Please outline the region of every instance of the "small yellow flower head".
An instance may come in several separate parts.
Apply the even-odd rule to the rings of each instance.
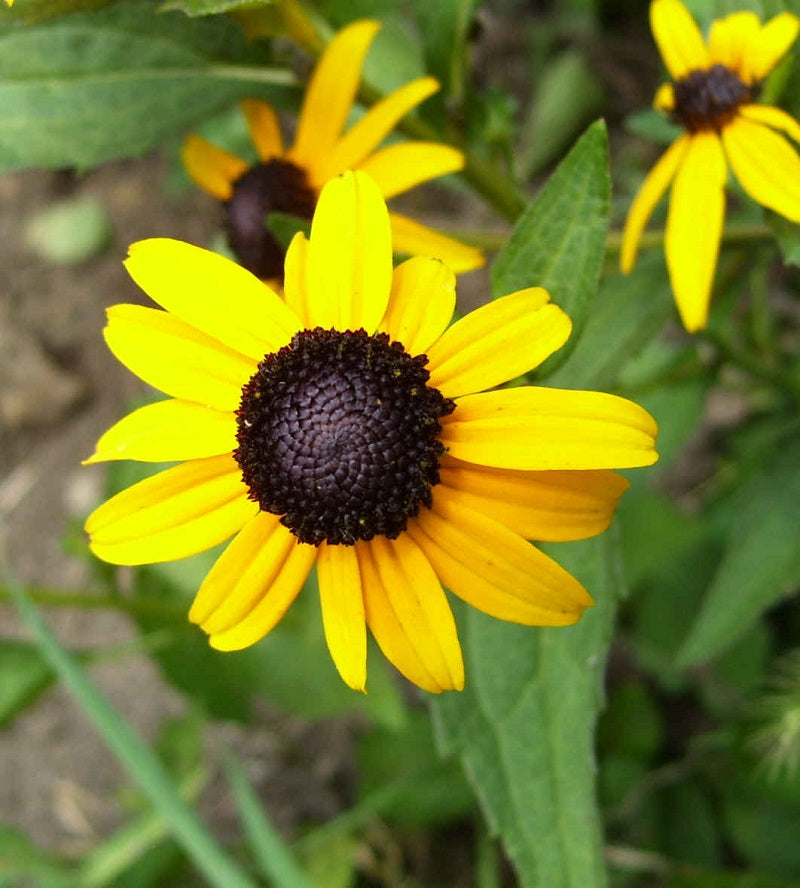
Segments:
[[[333,38],[318,62],[305,95],[293,145],[285,150],[277,116],[269,105],[253,98],[240,103],[260,162],[250,168],[245,161],[193,134],[186,139],[182,154],[185,168],[197,185],[224,203],[229,244],[242,265],[264,280],[280,280],[283,273],[284,252],[264,223],[269,212],[286,213],[310,220],[321,188],[328,180],[351,168],[366,171],[378,184],[385,199],[400,194],[425,181],[463,169],[464,153],[446,145],[416,141],[397,143],[379,150],[379,145],[403,116],[440,88],[434,78],[426,77],[410,82],[376,104],[348,130],[344,130],[358,91],[365,56],[380,26],[376,21],[360,20],[346,27]],[[398,253],[436,255],[460,273],[479,267],[485,262],[482,252],[436,232],[394,212],[390,215],[394,245]]]
[[[357,690],[367,687],[367,626],[388,659],[410,680],[431,692],[463,688],[464,670],[456,626],[443,587],[494,617],[527,625],[567,626],[593,602],[582,584],[527,540],[572,540],[604,531],[628,482],[612,470],[654,463],[655,421],[640,406],[614,395],[526,386],[495,388],[535,367],[565,343],[571,321],[540,287],[522,290],[486,305],[450,325],[455,306],[455,274],[438,259],[415,257],[393,269],[390,219],[378,186],[363,172],[334,178],[321,192],[308,239],[296,234],[286,257],[285,298],[231,260],[182,242],[155,238],[132,245],[126,267],[133,278],[164,310],[126,304],[112,307],[104,337],[115,355],[132,371],[170,397],[129,414],[102,436],[89,462],[122,459],[180,463],[123,491],[96,509],[86,523],[94,554],[115,564],[139,564],[183,558],[233,538],[202,584],[189,614],[219,651],[244,648],[258,641],[280,621],[316,564],[325,636],[343,681]]]
[[[647,177],[631,207],[624,230],[621,257],[622,271],[629,272],[634,265],[640,236],[654,208],[667,189],[672,185],[665,237],[667,263],[676,302],[687,331],[705,328],[724,219],[726,184],[729,166],[746,192],[758,202],[793,221],[800,222],[800,156],[783,134],[800,143],[800,123],[778,108],[756,104],[762,82],[795,41],[800,25],[796,16],[783,12],[762,25],[754,12],[736,12],[713,22],[706,41],[681,0],[653,0],[650,9],[651,28],[673,82],[660,86],[653,103],[657,109],[671,115],[686,132],[671,145]]]

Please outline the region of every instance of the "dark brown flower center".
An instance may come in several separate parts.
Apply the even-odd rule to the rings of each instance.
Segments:
[[[438,438],[441,428],[439,420],[456,409],[453,402],[428,385],[427,356],[410,356],[398,342],[391,342],[386,334],[369,335],[363,330],[343,332],[318,328],[297,333],[289,345],[265,357],[244,388],[237,416],[237,449],[234,453],[250,495],[264,511],[279,515],[283,524],[303,543],[350,544],[382,535],[394,540],[406,527],[408,519],[432,504],[431,488],[439,483],[439,458],[445,450]]]
[[[759,84],[747,85],[730,69],[720,64],[716,64],[706,70],[694,70],[674,84],[675,107],[673,113],[675,118],[684,128],[693,133],[705,130],[719,131],[735,117],[739,107],[755,100],[759,90]]]
[[[305,171],[288,161],[277,158],[252,166],[234,183],[232,197],[225,203],[228,241],[240,264],[261,278],[283,280],[285,251],[267,227],[267,215],[274,212],[290,214],[305,219],[311,219],[316,205],[316,196],[308,183]]]

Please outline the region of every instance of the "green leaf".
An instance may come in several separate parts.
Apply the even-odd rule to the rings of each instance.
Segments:
[[[431,701],[439,740],[445,753],[458,752],[482,805],[491,830],[501,838],[525,888],[600,888],[606,884],[599,819],[594,796],[595,771],[592,738],[597,713],[602,701],[603,670],[619,589],[614,542],[609,534],[589,540],[547,548],[587,586],[597,603],[573,628],[522,627],[495,620],[470,609],[461,621],[467,680],[463,693],[443,695]]]
[[[43,659],[36,646],[26,642],[11,640],[1,640],[0,645],[0,727],[3,727],[33,702],[52,684],[53,678],[52,672]]]
[[[166,0],[161,5],[160,9],[164,11],[180,11],[191,17],[204,16],[227,12],[233,10],[248,9],[274,5],[274,0]]]
[[[23,29],[0,30],[0,169],[73,166],[84,169],[113,158],[140,154],[238,99],[251,94],[285,101],[285,86],[295,81],[288,72],[265,67],[264,51],[249,45],[237,27],[224,16],[193,20],[178,12],[155,16],[152,2],[118,2],[94,13],[77,13]]]
[[[98,9],[108,4],[111,0],[16,0],[13,7],[9,8],[4,4],[0,5],[0,26],[9,23],[31,24],[78,11]]]
[[[685,668],[713,658],[749,629],[762,612],[796,589],[800,580],[800,490],[800,446],[795,441],[776,456],[742,488],[734,509],[738,516],[725,553],[708,591],[697,619],[678,655],[678,664]]]
[[[777,239],[782,255],[784,263],[788,265],[800,266],[800,226],[774,213],[769,213],[765,216]]]
[[[554,303],[564,309],[574,323],[571,341],[556,355],[557,363],[562,362],[579,337],[594,297],[604,258],[609,209],[610,190],[605,123],[598,121],[589,127],[522,215],[503,249],[497,257],[492,268],[492,292],[495,297],[533,286],[542,286],[548,290]]]
[[[22,832],[12,827],[0,824],[0,886],[10,886],[39,885],[49,888],[75,888],[75,872],[57,857],[39,848]]]
[[[623,367],[659,333],[665,322],[675,312],[663,257],[653,252],[640,258],[634,271],[630,275],[615,274],[604,280],[582,332],[567,359],[548,378],[548,385],[566,388],[589,388],[603,390],[614,386]]]

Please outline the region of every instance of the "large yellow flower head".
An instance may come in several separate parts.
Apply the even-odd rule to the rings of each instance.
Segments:
[[[316,563],[326,642],[341,676],[352,688],[366,688],[367,625],[387,657],[409,679],[431,692],[463,687],[463,664],[454,620],[441,584],[488,615],[527,625],[573,624],[592,600],[579,582],[526,540],[556,541],[584,538],[604,531],[627,481],[608,469],[653,464],[655,421],[636,403],[608,394],[528,386],[494,389],[542,362],[570,336],[570,321],[541,288],[527,289],[494,301],[452,324],[456,285],[452,270],[436,259],[415,257],[393,269],[389,215],[379,189],[367,175],[356,171],[333,180],[322,190],[308,239],[298,233],[286,254],[285,300],[252,274],[217,254],[180,242],[158,238],[133,245],[126,266],[132,277],[166,311],[135,305],[111,307],[105,339],[119,361],[170,398],[132,412],[102,436],[89,462],[119,459],[181,462],[113,496],[87,519],[93,552],[114,564],[138,564],[183,558],[235,536],[205,579],[189,612],[219,650],[244,649],[268,633],[288,609]]]
[[[754,12],[736,12],[713,22],[706,42],[681,0],[653,0],[650,7],[651,29],[673,82],[660,87],[653,104],[671,115],[687,131],[670,146],[647,177],[631,207],[623,233],[621,267],[627,273],[634,265],[640,236],[655,205],[672,183],[665,238],[666,259],[675,298],[685,327],[691,332],[705,328],[725,212],[725,187],[729,165],[743,188],[754,200],[793,221],[800,222],[800,155],[781,133],[800,143],[800,124],[782,110],[756,103],[760,84],[795,41],[800,23],[793,14],[781,13],[762,25]]]
[[[362,169],[374,179],[387,199],[430,179],[463,169],[464,153],[446,145],[416,141],[398,143],[376,150],[400,119],[440,87],[433,77],[424,77],[403,86],[376,104],[357,122],[343,133],[357,93],[366,52],[380,27],[378,22],[363,19],[342,29],[329,44],[314,71],[303,102],[293,145],[285,151],[277,116],[269,105],[253,98],[240,103],[260,162],[248,167],[247,162],[192,133],[185,142],[182,154],[187,172],[200,187],[224,203],[229,242],[240,263],[264,280],[278,280],[283,272],[284,252],[265,224],[269,212],[280,212],[311,219],[320,190],[327,181],[349,169]],[[458,273],[474,269],[484,264],[483,252],[438,233],[404,216],[394,213],[390,215],[395,250],[399,253],[437,255]]]

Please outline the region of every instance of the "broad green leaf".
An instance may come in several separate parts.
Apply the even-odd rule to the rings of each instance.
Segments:
[[[178,12],[155,15],[153,4],[144,0],[120,2],[93,13],[76,13],[22,29],[0,30],[0,170],[34,166],[87,168],[113,158],[138,155],[162,142],[166,137],[183,133],[205,117],[250,93],[285,102],[287,85],[295,79],[286,71],[267,68],[263,50],[249,44],[236,26],[224,16],[193,20]]]
[[[780,452],[752,477],[742,489],[735,505],[736,521],[723,559],[714,577],[696,621],[678,655],[679,666],[688,667],[713,658],[744,633],[765,610],[799,588],[800,582],[800,494],[800,445],[795,441]]]
[[[4,726],[39,697],[52,684],[53,678],[52,671],[44,661],[37,647],[30,643],[8,639],[0,641],[0,727]]]
[[[602,391],[614,386],[623,367],[635,356],[660,332],[665,322],[675,312],[663,257],[655,251],[641,257],[634,271],[628,275],[614,274],[604,280],[596,297],[585,326],[568,358],[548,378],[548,385],[566,388],[589,388]]]
[[[481,803],[491,831],[501,838],[524,888],[600,888],[606,884],[599,819],[595,799],[595,771],[592,738],[597,713],[602,703],[603,670],[616,605],[621,589],[612,534],[585,541],[548,547],[548,551],[587,586],[597,603],[576,626],[565,628],[522,627],[494,620],[470,608],[460,621],[466,665],[466,688],[461,694],[446,694],[431,701],[438,738],[444,753],[458,753]]]
[[[574,323],[571,341],[557,353],[556,360],[561,363],[579,338],[595,294],[604,258],[609,208],[610,184],[607,161],[607,136],[604,122],[598,121],[589,127],[522,215],[503,249],[497,257],[492,268],[492,293],[496,297],[532,286],[542,286],[548,290],[554,303],[566,311]]]

